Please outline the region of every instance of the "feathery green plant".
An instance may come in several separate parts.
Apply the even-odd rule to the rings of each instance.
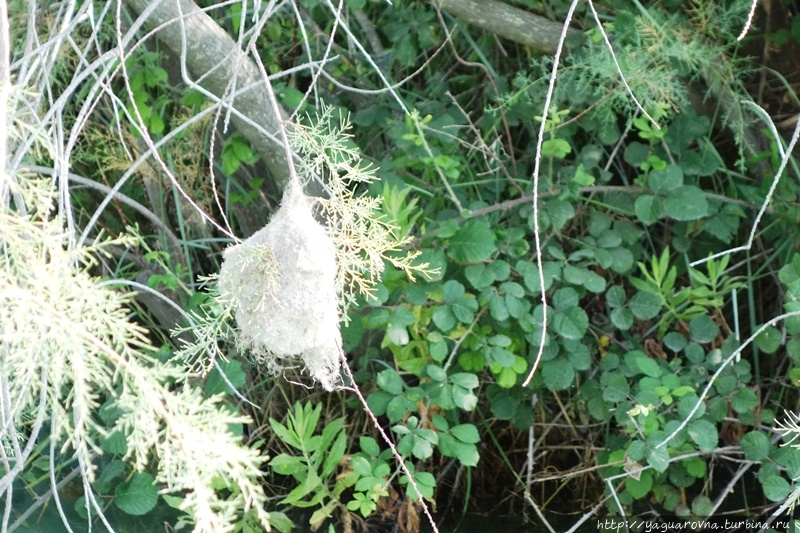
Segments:
[[[265,457],[241,444],[240,438],[232,433],[229,425],[246,423],[248,419],[220,406],[220,397],[207,398],[187,380],[192,376],[182,366],[159,361],[144,329],[129,320],[128,304],[132,298],[91,275],[99,260],[113,246],[131,246],[135,242],[128,236],[102,240],[81,248],[72,248],[61,218],[57,216],[51,181],[18,174],[14,183],[4,182],[15,201],[0,207],[0,247],[3,253],[0,269],[0,367],[0,407],[5,419],[1,436],[7,466],[0,483],[4,493],[24,469],[36,442],[47,437],[63,454],[73,449],[86,482],[96,479],[95,457],[103,453],[100,440],[119,430],[127,438],[126,458],[141,472],[157,461],[156,481],[164,492],[183,493],[182,509],[192,514],[196,531],[231,531],[239,513],[253,508],[262,527],[270,528],[270,515],[265,509],[266,498],[257,480]],[[120,414],[111,428],[101,424],[95,414],[109,398]],[[215,489],[220,482],[239,489],[229,497]],[[33,414],[36,422],[26,430],[24,424]],[[43,433],[49,418],[50,435]]]

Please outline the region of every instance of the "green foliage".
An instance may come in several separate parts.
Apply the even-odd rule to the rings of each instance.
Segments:
[[[278,201],[257,142],[229,128],[223,107],[206,91],[174,85],[173,55],[135,47],[124,63],[126,79],[111,76],[102,100],[86,100],[98,86],[80,77],[57,125],[47,116],[30,121],[57,132],[88,124],[71,160],[49,160],[73,149],[73,141],[22,158],[85,174],[116,189],[153,216],[109,193],[117,211],[99,209],[94,192],[60,185],[58,207],[49,192],[9,189],[7,213],[19,211],[36,224],[2,234],[8,288],[2,309],[5,374],[20,407],[2,444],[37,444],[21,478],[32,489],[51,472],[44,442],[38,442],[39,397],[46,397],[58,449],[75,451],[93,487],[74,507],[91,520],[91,497],[131,515],[146,515],[165,503],[181,515],[176,526],[244,531],[292,527],[285,514],[267,511],[266,489],[285,510],[308,509],[312,528],[383,518],[414,531],[418,500],[474,502],[472,487],[523,484],[525,495],[553,494],[553,501],[536,501],[550,511],[579,483],[589,508],[610,495],[611,512],[632,515],[651,506],[675,515],[714,512],[721,478],[711,475],[710,454],[752,466],[766,501],[791,500],[800,471],[799,449],[775,444],[767,428],[778,421],[789,437],[799,434],[796,417],[783,422],[776,408],[796,403],[800,378],[800,321],[795,315],[760,328],[781,304],[787,313],[800,312],[800,255],[795,256],[799,187],[784,176],[747,252],[739,248],[783,158],[776,142],[762,144],[741,103],[748,69],[734,43],[749,2],[609,5],[599,28],[579,9],[585,40],[562,59],[551,108],[542,109],[552,59],[453,21],[427,3],[346,1],[342,19],[334,19],[324,1],[302,0],[303,19],[244,3],[208,11],[261,62],[279,106],[317,116],[288,128],[300,176],[325,192],[314,215],[336,241],[344,346],[354,380],[391,444],[348,402],[347,391],[309,400],[307,390],[262,376],[264,359],[241,360],[232,307],[195,282],[213,273],[230,234],[255,231]],[[142,302],[132,324],[125,298],[91,276],[112,273],[173,298],[165,307],[189,310],[169,322],[161,309]],[[129,239],[73,249],[73,233],[97,227],[120,233],[129,222],[144,226],[142,251]],[[54,95],[77,67],[95,60],[94,48],[64,54],[37,93]],[[178,143],[158,145],[159,157],[129,173],[130,161],[174,133]],[[772,32],[771,46],[789,47],[795,27]],[[554,20],[564,15],[566,2],[545,5]],[[92,30],[98,49],[118,36]],[[546,121],[541,154],[533,151],[541,119]],[[520,385],[536,363],[538,369],[529,387]],[[579,467],[568,450],[583,449]],[[533,469],[528,479],[517,477],[527,463]],[[539,184],[530,176],[540,156]],[[222,130],[222,145],[208,144]],[[175,345],[163,332],[175,328]]]

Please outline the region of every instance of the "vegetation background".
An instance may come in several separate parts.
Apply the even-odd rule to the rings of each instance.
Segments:
[[[798,499],[800,412],[800,172],[793,150],[798,137],[800,26],[795,4],[781,0],[541,1],[456,0],[94,1],[0,0],[0,247],[0,446],[3,531],[105,530],[286,531],[417,531],[478,513],[529,521],[551,531],[575,531],[590,518],[611,515],[780,516]],[[346,358],[343,386],[331,393],[315,385],[300,359],[274,357],[243,342],[234,311],[215,288],[224,250],[267,225],[296,171],[320,202],[317,216],[336,246],[341,339]]]

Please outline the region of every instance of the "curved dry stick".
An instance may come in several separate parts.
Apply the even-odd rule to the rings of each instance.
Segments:
[[[788,163],[794,148],[800,137],[800,120],[795,124],[795,128],[789,144],[784,152],[781,141],[773,122],[762,108],[753,102],[743,101],[742,103],[751,105],[758,111],[760,115],[765,116],[769,119],[769,125],[779,151],[781,156],[781,163],[774,176],[773,181],[753,224],[751,230],[747,243],[744,245],[730,249],[711,255],[706,258],[692,262],[689,266],[695,266],[720,257],[740,251],[747,251],[751,249],[760,222],[766,211],[783,173]]]
[[[557,72],[563,47],[569,28],[569,23],[580,0],[573,0],[568,11],[554,58],[548,90],[545,99],[541,122],[536,145],[534,169],[532,179],[532,189],[534,193],[532,203],[533,211],[532,216],[536,258],[541,294],[541,300],[543,313],[541,326],[542,332],[536,357],[531,370],[522,385],[524,389],[529,385],[541,361],[547,336],[547,312],[546,285],[544,277],[538,215],[539,211],[538,201],[536,194],[538,190],[541,161],[541,153],[547,120],[557,77]]]
[[[414,479],[401,456],[381,425],[376,416],[369,407],[367,402],[356,383],[344,353],[340,348],[340,357],[345,373],[353,386],[349,387],[345,386],[344,389],[351,390],[355,393],[371,420],[374,426],[391,450],[400,467],[408,479],[409,484],[411,485],[417,494],[419,502],[434,532],[439,533],[437,526],[423,497]]]

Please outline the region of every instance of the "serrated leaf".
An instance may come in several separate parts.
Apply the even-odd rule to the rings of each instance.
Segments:
[[[124,461],[118,460],[114,460],[103,467],[94,485],[95,490],[100,493],[106,493],[110,491],[112,481],[121,475],[125,470],[127,465]]]
[[[742,387],[735,392],[731,398],[731,406],[734,411],[740,414],[755,411],[759,403],[757,394],[749,388]]]
[[[769,326],[762,331],[755,339],[757,345],[760,350],[768,354],[772,354],[780,347],[782,338],[781,332],[773,326]]]
[[[676,165],[669,165],[664,168],[651,171],[648,176],[647,183],[648,187],[657,194],[665,194],[678,188],[683,185],[683,172],[680,166]]]
[[[107,436],[102,438],[100,443],[103,450],[107,453],[121,455],[127,452],[127,439],[124,433],[118,430],[116,430]]]
[[[666,471],[669,466],[669,453],[666,447],[657,448],[653,447],[648,447],[646,454],[647,463],[657,472],[662,473]]]
[[[489,259],[496,250],[496,242],[495,234],[484,220],[478,219],[469,219],[463,224],[449,240],[447,250],[447,252],[454,261],[461,263],[477,263]]]
[[[541,364],[541,374],[544,385],[549,389],[555,391],[565,390],[571,386],[574,382],[575,376],[575,371],[570,361],[563,357],[547,361]]]
[[[697,444],[701,451],[708,452],[713,451],[718,446],[718,435],[716,427],[712,423],[702,419],[690,421],[687,427],[688,432],[693,441]]]
[[[670,192],[664,201],[664,210],[669,217],[679,221],[685,221],[696,220],[708,215],[709,206],[705,194],[700,188],[690,185],[682,186]]]
[[[359,445],[362,451],[371,456],[376,457],[380,455],[380,448],[377,442],[373,437],[365,436],[361,436],[359,439]]]
[[[700,344],[710,343],[716,339],[719,333],[719,329],[715,322],[711,318],[706,315],[700,315],[690,321],[690,335],[692,340]]]
[[[552,321],[554,331],[566,339],[574,340],[578,340],[582,339],[588,329],[589,320],[588,316],[584,310],[578,307],[574,307],[563,312],[558,312],[554,314]]]
[[[496,279],[495,271],[484,264],[478,264],[476,265],[469,265],[464,269],[465,276],[472,286],[476,289],[482,289],[491,285]]]
[[[746,459],[752,461],[760,461],[764,459],[769,455],[771,448],[771,444],[769,438],[765,433],[758,431],[752,431],[745,434],[741,439],[740,444],[743,453]]]
[[[762,484],[764,496],[771,501],[778,503],[784,503],[791,491],[791,487],[787,480],[778,475],[774,475],[765,479]]]
[[[158,499],[158,489],[155,484],[154,479],[150,474],[143,472],[135,472],[130,480],[116,487],[114,503],[121,510],[127,514],[134,516],[139,516],[149,513],[155,506]]]
[[[449,432],[457,439],[462,442],[470,444],[474,444],[480,441],[480,437],[477,428],[472,424],[463,424],[452,427]]]
[[[652,224],[660,218],[663,212],[662,200],[657,197],[649,195],[642,195],[637,198],[634,204],[634,211],[637,217],[643,224],[648,225]]]
[[[618,374],[612,374],[605,385],[602,395],[603,399],[610,402],[620,402],[626,400],[630,393],[630,386],[625,376]]]
[[[634,316],[640,319],[647,320],[654,318],[658,315],[662,308],[662,302],[658,296],[649,292],[640,290],[632,297],[629,303],[629,307]]]

